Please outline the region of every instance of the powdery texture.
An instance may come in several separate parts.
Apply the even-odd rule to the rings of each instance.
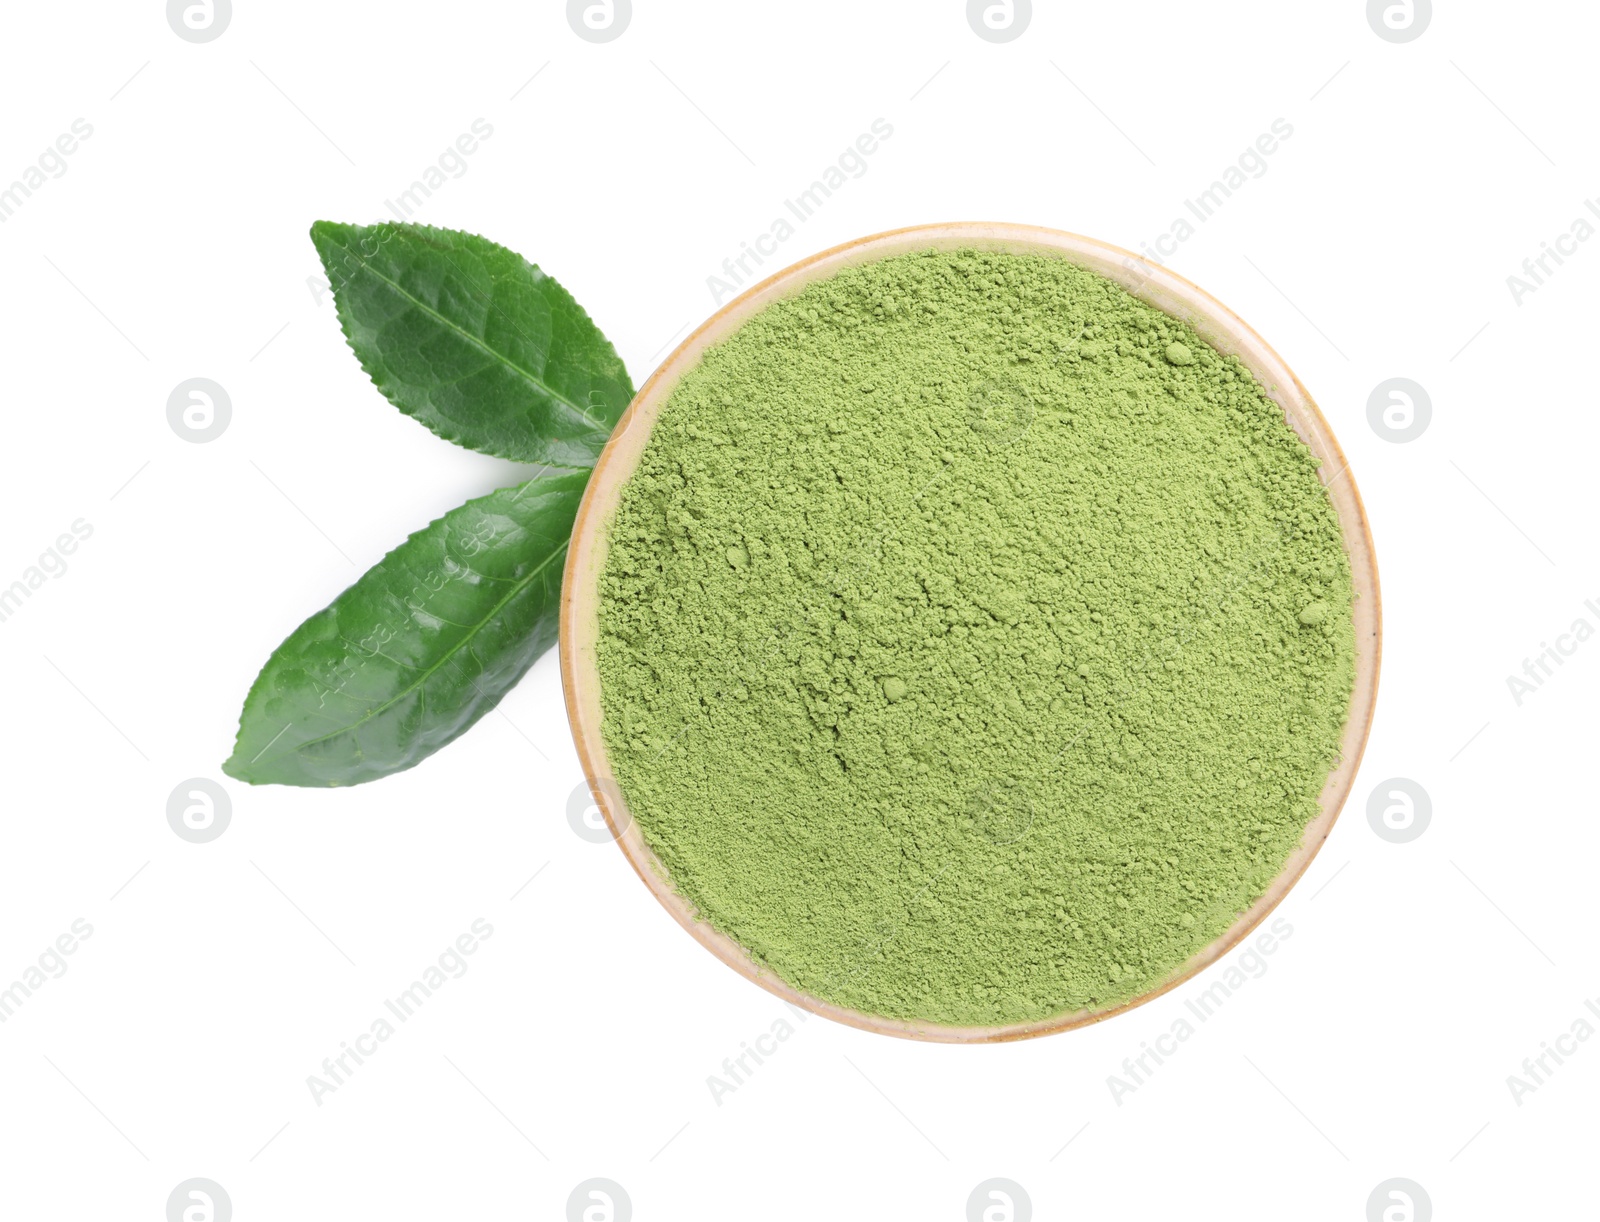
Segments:
[[[1317,462],[1243,366],[1107,280],[1055,258],[964,251],[897,257],[846,271],[768,309],[703,358],[670,395],[611,526],[600,607],[603,732],[617,778],[646,839],[698,912],[794,987],[861,1012],[966,1026],[1028,1021],[1122,1001],[1153,987],[1224,930],[1266,888],[1300,840],[1337,753],[1353,684],[1352,584],[1336,515],[1316,475]]]

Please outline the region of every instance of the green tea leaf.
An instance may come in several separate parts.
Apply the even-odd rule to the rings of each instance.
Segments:
[[[443,438],[473,449],[514,460],[565,467],[591,467],[634,391],[625,367],[610,343],[565,289],[515,252],[473,234],[416,225],[384,223],[366,227],[318,221],[310,233],[332,284],[341,327],[363,368],[390,401]]]
[[[324,609],[296,629],[270,657],[246,698],[234,753],[222,767],[230,776],[253,783],[350,786],[409,768],[458,736],[492,708],[556,639],[562,570],[574,518],[588,472],[540,477],[467,503],[415,533]]]

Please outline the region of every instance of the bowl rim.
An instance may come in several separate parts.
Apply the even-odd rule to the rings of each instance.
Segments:
[[[1075,233],[1032,225],[994,222],[946,222],[897,228],[841,243],[785,267],[720,306],[658,365],[623,413],[594,468],[576,515],[563,576],[558,648],[566,709],[583,773],[614,840],[639,877],[675,920],[722,962],[791,1005],[865,1031],[930,1042],[989,1043],[1034,1037],[1094,1024],[1148,1003],[1186,982],[1241,944],[1270,915],[1305,872],[1329,835],[1352,788],[1371,729],[1382,653],[1381,590],[1368,518],[1347,460],[1329,424],[1300,380],[1271,346],[1232,310],[1188,279],[1123,248]],[[1285,415],[1285,420],[1322,462],[1318,474],[1339,518],[1354,587],[1355,679],[1337,763],[1319,795],[1320,811],[1267,889],[1222,934],[1139,995],[1107,1007],[1064,1013],[1024,1023],[964,1027],[855,1011],[801,991],[755,960],[743,946],[713,926],[672,885],[669,871],[646,843],[612,777],[600,728],[600,687],[595,646],[598,635],[598,580],[606,555],[606,534],[623,486],[636,468],[656,419],[677,383],[707,351],[769,305],[849,266],[931,249],[978,249],[1059,256],[1113,280],[1137,298],[1190,325],[1217,350],[1239,358]]]

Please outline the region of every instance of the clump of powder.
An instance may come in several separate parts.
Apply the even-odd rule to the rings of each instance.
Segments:
[[[794,987],[866,1013],[955,1024],[1010,1024],[1118,1002],[1150,988],[1218,935],[1269,885],[1299,841],[1337,754],[1353,683],[1352,585],[1337,518],[1317,477],[1317,462],[1243,365],[1107,280],[1056,258],[967,251],[901,256],[847,270],[765,310],[705,357],[672,391],[611,523],[601,590],[599,657],[606,750],[641,831],[698,912]]]

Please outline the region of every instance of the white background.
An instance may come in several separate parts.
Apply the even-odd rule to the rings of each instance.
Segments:
[[[1592,6],[1449,3],[1406,45],[1380,40],[1359,3],[1040,4],[1023,36],[1001,46],[977,38],[959,2],[673,3],[639,0],[624,36],[603,46],[579,40],[559,3],[238,1],[227,32],[204,46],[179,39],[156,1],[6,7],[0,184],[18,175],[80,117],[94,133],[0,228],[6,435],[0,450],[0,587],[18,579],[76,518],[94,533],[0,629],[6,783],[0,877],[0,985],[17,977],[78,917],[95,932],[0,1028],[0,1191],[6,1217],[161,1219],[174,1184],[201,1175],[225,1186],[237,1218],[561,1218],[576,1183],[600,1175],[624,1185],[637,1218],[962,1218],[974,1184],[1001,1175],[1025,1187],[1036,1217],[1364,1218],[1374,1185],[1398,1175],[1423,1185],[1439,1219],[1592,1216],[1597,1039],[1517,1105],[1506,1080],[1600,996],[1594,941],[1594,687],[1600,644],[1588,643],[1519,707],[1506,679],[1600,598],[1593,546],[1597,241],[1516,304],[1505,279],[1571,224],[1600,183],[1592,126]],[[1298,371],[1339,434],[1370,512],[1382,574],[1386,647],[1377,722],[1348,810],[1282,913],[1294,935],[1143,1087],[1115,1103],[1106,1081],[1219,976],[1217,968],[1153,1004],[1093,1028],[1008,1046],[956,1049],[869,1036],[814,1018],[718,1107],[705,1079],[784,1012],[779,1002],[716,962],[658,908],[614,847],[579,840],[564,814],[578,772],[552,653],[469,735],[411,772],[352,790],[253,789],[221,777],[243,695],[272,646],[410,531],[465,499],[520,478],[514,466],[450,447],[384,403],[343,344],[306,230],[315,218],[368,222],[479,117],[494,134],[416,217],[508,243],[563,281],[614,340],[638,383],[713,303],[706,279],[880,116],[895,133],[782,249],[779,264],[887,227],[957,218],[1036,222],[1135,247],[1153,239],[1278,117],[1294,134],[1170,262],[1250,320]],[[495,928],[470,965],[319,1107],[307,1080],[479,916]],[[167,827],[167,795],[191,776],[224,780],[233,822],[212,844],[187,844]],[[1387,844],[1367,825],[1367,794],[1399,775],[1432,795],[1433,823],[1413,844]],[[1394,445],[1368,427],[1367,394],[1394,375],[1427,387],[1434,417],[1420,440]],[[217,441],[193,445],[167,425],[168,392],[199,375],[229,390],[234,417]]]

